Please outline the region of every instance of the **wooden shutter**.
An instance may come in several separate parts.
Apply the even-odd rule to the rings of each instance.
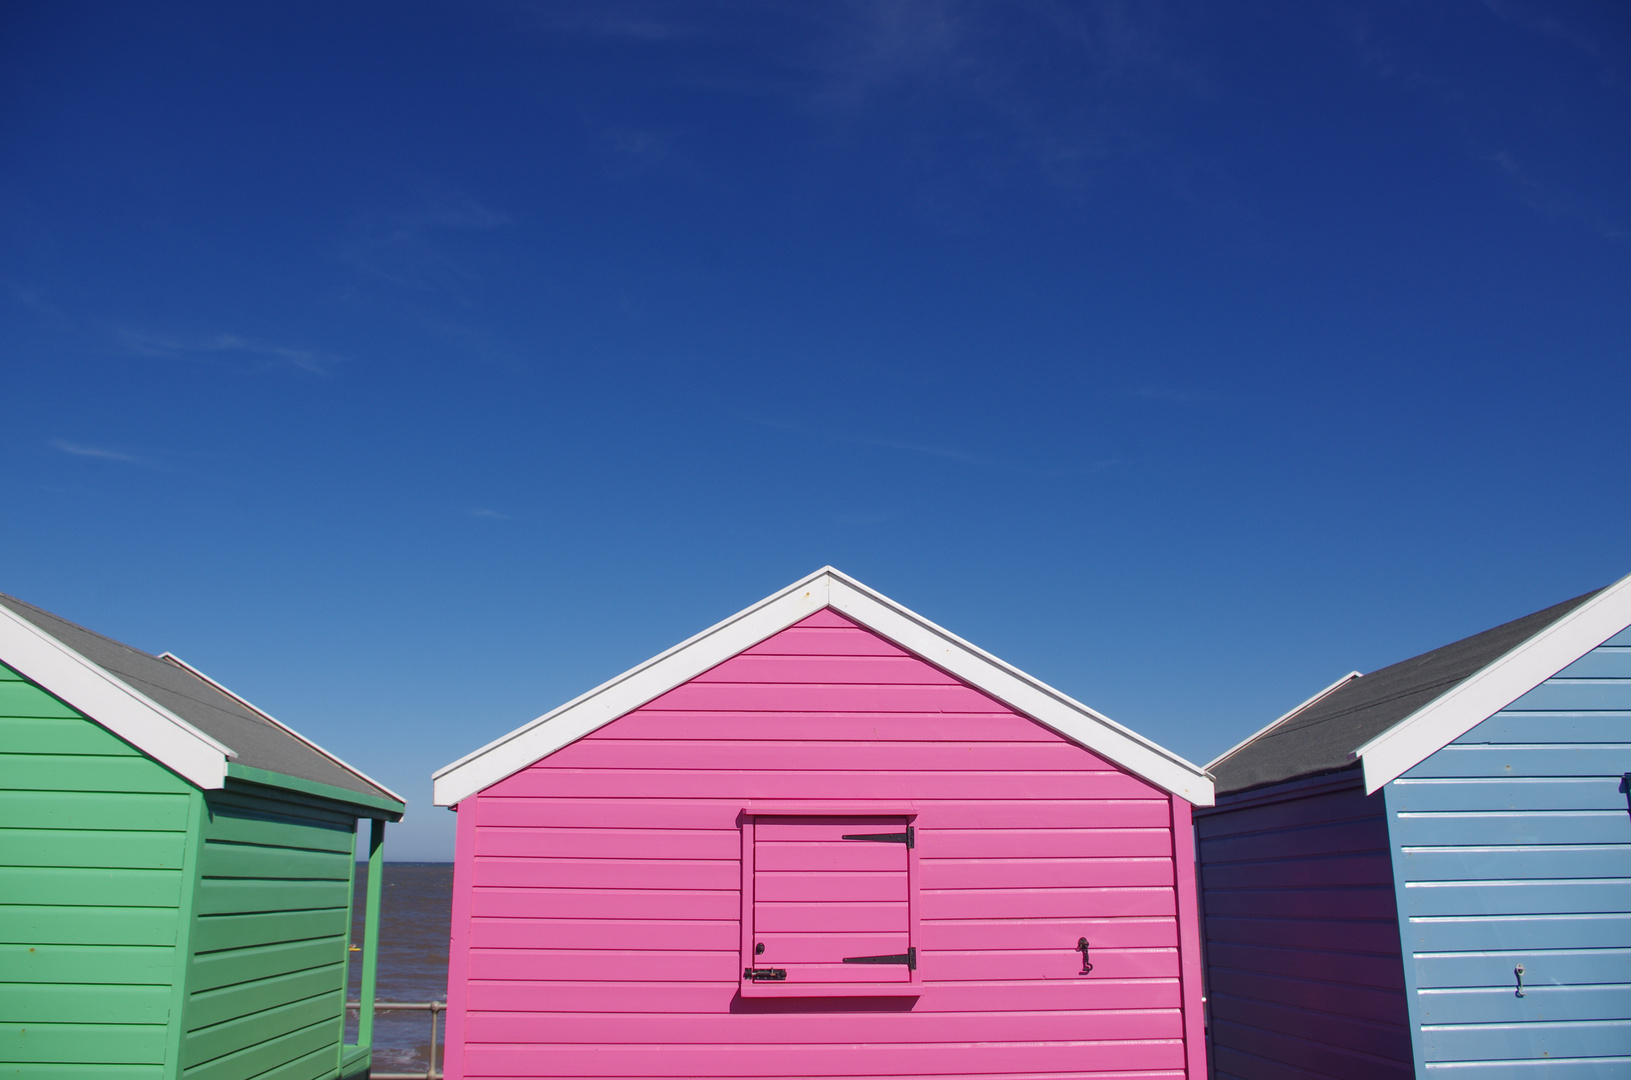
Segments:
[[[753,970],[770,972],[767,976],[743,975],[752,982],[773,981],[786,985],[831,986],[837,984],[910,984],[917,960],[911,935],[910,850],[916,836],[909,818],[902,816],[769,816],[754,821],[752,875],[752,952],[746,960]]]

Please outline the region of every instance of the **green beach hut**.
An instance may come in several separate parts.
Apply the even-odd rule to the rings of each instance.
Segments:
[[[0,593],[0,1076],[62,1080],[314,1080],[365,1075],[369,1064],[383,823],[401,819],[404,800],[171,655],[147,655]],[[365,930],[360,950],[349,949],[360,819],[370,819]],[[343,1038],[349,963],[361,964],[363,1007],[355,1046]]]

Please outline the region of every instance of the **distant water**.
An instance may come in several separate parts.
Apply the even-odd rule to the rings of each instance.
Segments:
[[[388,863],[384,865],[376,996],[379,1001],[426,1002],[447,1000],[447,965],[452,889],[452,864],[443,863]],[[425,1012],[376,1013],[373,1060],[376,1071],[397,1072],[425,1071],[429,1065],[430,1015]],[[358,865],[352,941],[360,945],[363,937],[364,915],[362,908],[367,878],[367,865]],[[360,984],[360,953],[352,953],[349,1000],[357,1000]],[[347,1042],[355,1039],[356,1017],[348,1018]],[[442,1042],[445,1016],[438,1017],[438,1042]]]

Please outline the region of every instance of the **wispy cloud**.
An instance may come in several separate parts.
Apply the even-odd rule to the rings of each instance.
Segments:
[[[133,465],[151,469],[158,467],[146,459],[122,451],[60,439],[53,439],[47,444],[52,448],[68,455]]]
[[[876,437],[807,427],[791,423],[743,415],[744,420],[757,426],[840,444],[875,447],[927,456],[988,470],[1032,476],[1055,477],[1103,473],[1123,463],[1119,457],[1074,464],[1064,468],[1041,468],[998,461],[956,447]]]
[[[233,359],[263,368],[290,367],[318,375],[328,376],[335,365],[343,362],[343,357],[307,349],[289,347],[230,334],[190,338],[156,333],[129,327],[119,327],[114,332],[115,339],[132,355],[201,361]]]
[[[724,2],[693,4],[610,0],[603,4],[551,4],[533,20],[545,33],[590,35],[643,50],[672,49],[678,41],[731,41],[760,59],[749,71],[676,63],[674,76],[726,93],[789,101],[828,127],[827,137],[840,142],[883,124],[901,129],[894,143],[905,160],[925,167],[921,216],[961,233],[978,227],[987,187],[1038,182],[1073,194],[1114,163],[1175,174],[1174,185],[1209,167],[1176,145],[1161,142],[1151,102],[1213,93],[1204,71],[1181,56],[1171,30],[1173,4],[1141,0],[1030,0],[838,0],[822,4]],[[631,132],[622,149],[668,153],[676,138],[644,143],[650,132]],[[935,159],[954,145],[959,159],[957,184]]]
[[[468,268],[467,261],[449,250],[452,238],[461,234],[486,233],[512,224],[512,218],[464,195],[424,196],[406,206],[376,209],[357,216],[337,249],[340,259],[368,274],[402,288],[418,292],[446,292],[461,300],[479,283],[478,275]]]
[[[1547,170],[1547,164],[1558,156],[1546,133],[1524,123],[1524,115],[1544,115],[1548,110],[1565,111],[1559,100],[1547,100],[1544,91],[1529,95],[1521,112],[1489,107],[1491,75],[1448,62],[1443,54],[1414,52],[1408,35],[1379,26],[1375,14],[1353,5],[1330,7],[1332,23],[1348,35],[1357,63],[1379,80],[1404,86],[1430,103],[1459,134],[1465,153],[1498,172],[1512,196],[1536,212],[1589,229],[1605,240],[1622,241],[1631,236],[1618,199],[1590,191],[1590,172]],[[1572,62],[1596,67],[1599,93],[1617,95],[1623,112],[1625,75],[1586,30],[1557,18],[1563,8],[1514,0],[1482,0],[1486,15],[1519,31],[1562,44],[1573,52]]]
[[[1600,58],[1604,55],[1601,45],[1588,34],[1555,18],[1557,4],[1529,5],[1517,0],[1482,0],[1484,7],[1498,20],[1509,25],[1562,41],[1581,54],[1593,58]]]
[[[551,3],[528,5],[527,10],[536,24],[549,31],[583,33],[600,37],[627,39],[642,42],[658,42],[694,34],[696,28],[676,19],[674,5],[618,0],[597,0],[578,4]]]
[[[1539,182],[1530,175],[1511,151],[1504,149],[1485,154],[1484,160],[1497,168],[1509,183],[1512,191],[1528,207],[1550,217],[1583,223],[1603,239],[1620,242],[1631,236],[1631,230],[1578,199],[1552,186]]]
[[[1155,384],[1148,384],[1129,388],[1125,391],[1130,396],[1148,400],[1178,403],[1193,403],[1217,400],[1219,395],[1213,391],[1196,387]]]
[[[46,300],[43,293],[37,289],[13,285],[6,290],[12,301],[53,322],[60,323],[67,321],[60,310]]]
[[[871,446],[906,451],[984,467],[997,467],[990,462],[976,455],[954,448],[811,429],[793,424],[754,417],[744,417],[748,422],[759,426],[851,445]]]

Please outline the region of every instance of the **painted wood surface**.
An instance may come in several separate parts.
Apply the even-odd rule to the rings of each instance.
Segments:
[[[452,941],[448,1069],[452,1077],[563,1076],[1185,1076],[1187,1068],[1172,823],[1174,804],[1165,792],[1115,767],[829,610],[801,622],[460,804]],[[912,806],[919,880],[913,883],[920,984],[907,996],[743,998],[742,814],[766,802],[880,805],[879,817]],[[892,904],[895,897],[851,897],[853,879],[817,903]],[[811,898],[832,883],[813,865],[801,871]],[[1089,938],[1093,972],[1082,975],[1081,937]]]
[[[165,1075],[185,878],[189,817],[199,796],[189,784],[32,683],[0,665],[0,1038],[0,1076],[156,1079]]]
[[[1419,1027],[1416,1056],[1423,1071],[1452,1067],[1470,1080],[1512,1080],[1535,1077],[1605,1078],[1631,1076],[1631,817],[1622,778],[1631,768],[1631,634],[1620,634],[1384,787],[1391,825],[1412,1018]],[[1514,967],[1525,968],[1520,997]]]
[[[1382,796],[1366,797],[1357,774],[1346,781],[1282,785],[1280,794],[1224,797],[1214,809],[1197,813],[1211,1024],[1211,1048],[1216,1079],[1404,1077],[1414,1075]]]
[[[308,802],[237,791],[213,791],[208,794],[190,950],[182,1076],[190,1080],[310,1080],[334,1075],[339,1063],[355,846],[355,816]]]

